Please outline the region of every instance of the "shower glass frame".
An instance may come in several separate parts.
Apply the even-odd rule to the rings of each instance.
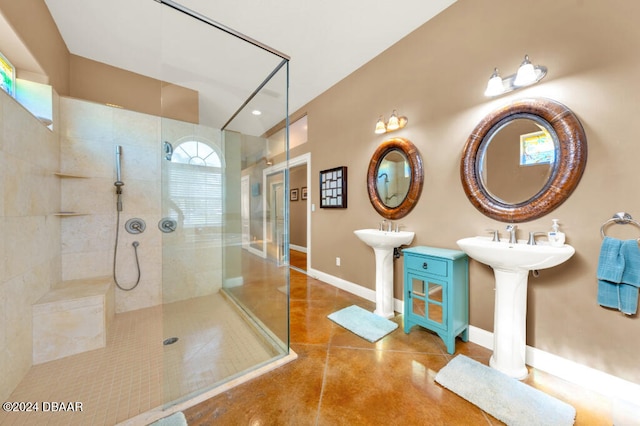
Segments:
[[[280,192],[283,218],[281,238],[283,257],[251,250],[251,241],[266,240],[262,224],[269,211],[262,201],[267,182],[262,178],[269,154],[269,134],[285,126],[285,151],[278,160],[289,163],[289,113],[288,109],[289,57],[187,8],[168,0],[155,0],[165,6],[161,35],[163,80],[179,86],[197,88],[198,96],[227,96],[238,108],[230,117],[222,117],[199,99],[197,122],[162,118],[158,154],[161,163],[162,185],[161,217],[177,221],[176,230],[162,234],[162,269],[163,339],[178,337],[178,341],[163,351],[164,407],[169,407],[221,386],[289,355],[289,273],[288,260],[289,236],[289,183],[288,168],[281,172],[284,190]],[[230,346],[262,347],[264,351],[234,370],[220,364],[242,364],[229,359],[231,350],[217,347],[209,358],[205,347],[212,341],[222,342],[250,334],[252,342],[233,342]],[[213,324],[207,328],[190,333],[176,323],[202,323],[215,316],[220,301],[231,310],[223,322],[231,322],[229,317],[241,317],[243,332],[221,332],[223,325]],[[172,318],[173,306],[192,302],[188,309],[190,318]],[[224,80],[224,74],[242,72],[243,87],[233,87]],[[161,99],[164,110],[173,99],[172,85],[163,86]],[[200,36],[191,40],[178,30],[183,25],[195,26]],[[195,52],[185,61],[176,63],[174,58],[186,50]],[[215,56],[216,68],[207,68],[208,62],[200,58]],[[216,156],[220,161],[209,166],[204,163]],[[251,227],[251,221],[260,219],[260,229]],[[259,108],[263,113],[260,119],[250,112]],[[212,157],[200,158],[200,151],[205,151]],[[205,370],[197,368],[198,363],[209,364]]]

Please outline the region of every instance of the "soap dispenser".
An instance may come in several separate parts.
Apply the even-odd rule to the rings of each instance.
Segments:
[[[559,219],[552,219],[553,224],[552,225],[552,230],[548,234],[548,240],[550,244],[555,247],[559,247],[564,245],[565,241],[565,234],[559,230]]]

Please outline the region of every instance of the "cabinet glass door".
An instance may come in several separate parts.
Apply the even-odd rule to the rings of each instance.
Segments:
[[[411,312],[412,314],[423,318],[426,317],[426,302],[425,281],[416,277],[412,277],[411,294],[412,305]]]
[[[412,314],[429,320],[443,326],[445,317],[443,312],[444,300],[444,284],[430,279],[425,280],[418,277],[411,277],[411,304]]]
[[[426,300],[427,306],[427,311],[428,319],[443,325],[443,319],[444,317],[443,312],[444,288],[442,284],[429,280],[427,284],[428,291]]]

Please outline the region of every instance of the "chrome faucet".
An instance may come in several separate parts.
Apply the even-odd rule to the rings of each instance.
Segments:
[[[507,226],[506,229],[510,234],[509,241],[510,244],[516,244],[517,242],[517,237],[516,233],[517,229],[517,225],[515,225],[511,224]]]
[[[493,236],[492,239],[493,242],[499,242],[500,240],[500,235],[498,230],[496,229],[486,229],[486,231],[492,233]]]
[[[537,244],[535,238],[536,235],[543,235],[546,233],[544,232],[529,232],[529,238],[527,244],[530,245],[535,245]]]

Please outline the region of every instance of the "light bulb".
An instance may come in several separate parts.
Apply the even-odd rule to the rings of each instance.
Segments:
[[[387,124],[387,130],[389,131],[393,131],[399,129],[400,127],[399,121],[396,112],[396,110],[394,110]]]
[[[529,60],[528,55],[525,55],[525,58],[517,72],[516,77],[513,83],[516,86],[524,86],[529,85],[536,82],[537,78],[536,73],[534,67]]]
[[[485,96],[496,96],[504,93],[504,88],[503,81],[499,73],[497,68],[494,68],[494,71],[489,80],[485,92],[484,91]]]
[[[387,132],[386,127],[382,116],[380,116],[376,124],[375,131],[376,134],[382,134]]]

